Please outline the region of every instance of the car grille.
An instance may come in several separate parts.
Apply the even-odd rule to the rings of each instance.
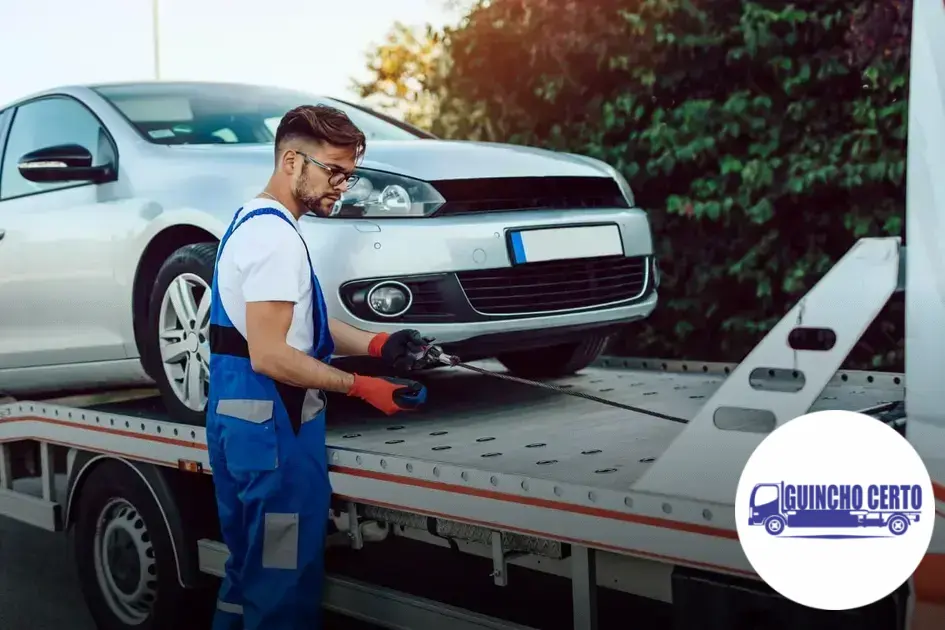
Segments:
[[[480,313],[492,315],[507,315],[525,313],[537,313],[587,308],[638,298],[645,289],[647,257],[612,256],[595,258],[531,263],[508,268],[460,272],[457,275],[471,305]]]
[[[515,177],[511,178],[497,178],[436,181],[431,183],[447,201],[435,214],[446,215],[508,211],[565,209],[628,208],[628,203],[614,179],[603,177]]]
[[[413,297],[411,306],[408,312],[410,321],[425,322],[450,321],[456,314],[452,312],[443,296],[443,292],[441,288],[444,278],[440,276],[426,279],[403,279],[403,284],[409,288]]]

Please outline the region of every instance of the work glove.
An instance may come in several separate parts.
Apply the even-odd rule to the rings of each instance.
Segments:
[[[354,374],[354,382],[347,395],[351,397],[359,398],[388,415],[392,415],[399,411],[414,410],[426,401],[426,389],[421,383],[410,380],[386,377],[371,377]]]
[[[404,329],[391,334],[385,333],[379,333],[373,337],[369,345],[369,356],[379,358],[388,366],[402,370],[410,370],[425,366],[426,349],[435,341],[432,337],[424,337],[418,331],[411,329]]]

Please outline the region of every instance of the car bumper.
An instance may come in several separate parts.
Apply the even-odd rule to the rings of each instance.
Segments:
[[[635,321],[646,316],[641,314],[629,318],[625,318],[612,322],[600,321],[584,324],[574,324],[545,328],[535,328],[480,334],[457,341],[442,342],[438,337],[435,342],[441,346],[446,354],[455,355],[468,362],[496,356],[503,353],[533,350],[564,344],[579,342],[593,336],[604,335],[612,335],[622,332]]]
[[[372,221],[305,218],[302,227],[331,316],[365,330],[389,332],[407,327],[415,328],[444,344],[479,341],[474,345],[492,345],[491,339],[511,336],[521,341],[588,333],[646,318],[656,306],[658,281],[647,214],[637,209],[548,211],[482,214],[429,219]],[[547,261],[513,266],[509,232],[520,229],[614,224],[619,230],[622,255]],[[410,290],[411,308],[396,317],[381,316],[368,307],[365,297],[376,284],[393,281]]]

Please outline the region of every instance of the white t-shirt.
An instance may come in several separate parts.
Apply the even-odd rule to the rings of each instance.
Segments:
[[[249,219],[231,235],[222,251],[217,270],[219,292],[223,308],[237,330],[246,338],[246,303],[261,301],[287,301],[295,304],[291,323],[286,340],[289,345],[309,354],[313,346],[314,328],[312,314],[312,283],[306,250],[298,233],[298,222],[284,206],[273,200],[264,198],[254,198],[245,204],[240,213],[240,217],[255,209],[270,207],[280,211],[289,219],[289,223],[275,215],[261,215]]]

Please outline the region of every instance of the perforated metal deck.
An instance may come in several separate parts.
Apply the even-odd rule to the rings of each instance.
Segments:
[[[393,456],[535,478],[551,479],[587,486],[619,490],[628,488],[668,446],[685,425],[546,391],[450,368],[423,375],[430,393],[424,410],[388,418],[365,411],[363,404],[340,400],[330,401],[329,447],[335,449]],[[642,362],[616,360],[607,367],[590,368],[575,376],[551,382],[619,402],[684,418],[691,418],[725,380],[729,366],[721,364],[682,363],[666,364],[666,370],[642,370]],[[810,410],[835,409],[860,410],[903,399],[902,376],[888,373],[839,372]],[[756,380],[757,386],[777,390],[779,378]],[[501,371],[499,363],[481,362],[478,366]]]
[[[429,403],[420,411],[388,418],[359,401],[333,395],[329,403],[329,451],[332,488],[340,501],[462,523],[469,526],[674,563],[707,567],[752,576],[752,569],[738,546],[732,502],[708,500],[697,494],[643,491],[637,486],[648,478],[648,469],[676,452],[674,438],[684,439],[696,425],[681,424],[451,368],[421,375],[430,390]],[[0,442],[31,439],[50,444],[112,454],[137,461],[178,468],[182,460],[209,470],[204,428],[179,425],[168,418],[155,397],[144,392],[121,401],[121,395],[81,408],[59,401],[26,401],[0,407]],[[617,369],[593,368],[557,384],[608,397],[615,401],[690,418],[716,393],[731,365],[667,364],[664,371],[648,371],[632,361],[619,360]],[[903,399],[902,375],[840,372],[811,408],[862,410]],[[43,498],[0,493],[17,504],[6,509],[43,528],[57,529],[58,519],[51,485],[44,485]],[[799,382],[801,373],[781,370],[782,377],[754,379],[749,389],[789,390]],[[0,487],[10,476],[0,473]]]

